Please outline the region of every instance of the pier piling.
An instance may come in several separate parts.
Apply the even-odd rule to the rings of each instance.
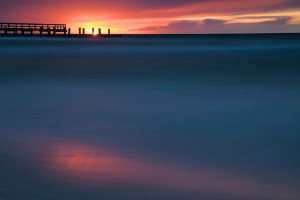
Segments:
[[[111,33],[111,29],[108,29],[108,30],[107,34],[102,34],[101,29],[102,28],[98,28],[98,32],[96,31],[95,33],[95,28],[92,28],[92,33],[88,32],[88,33],[85,32],[85,28],[79,28],[79,33],[77,34],[71,34],[71,28],[67,29],[66,24],[46,24],[26,23],[0,23],[0,36],[40,36],[40,37],[44,36],[67,37],[89,37],[96,36],[97,33],[97,37],[121,37],[121,35],[112,35]]]

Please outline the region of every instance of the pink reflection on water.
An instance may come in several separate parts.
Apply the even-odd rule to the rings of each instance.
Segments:
[[[161,162],[149,162],[136,158],[130,157],[125,153],[117,152],[112,150],[78,142],[59,140],[53,141],[39,147],[35,146],[33,150],[42,152],[42,166],[49,173],[56,175],[66,181],[89,185],[114,188],[117,185],[127,184],[136,185],[141,185],[145,187],[164,189],[168,191],[176,189],[188,193],[192,192],[194,196],[204,193],[221,195],[226,197],[244,197],[256,199],[260,198],[278,200],[284,199],[287,200],[294,200],[299,199],[300,195],[293,184],[282,184],[279,182],[256,181],[233,173],[212,171],[205,169],[193,169],[190,167],[175,166]]]

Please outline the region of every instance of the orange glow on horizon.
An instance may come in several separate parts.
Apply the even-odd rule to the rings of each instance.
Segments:
[[[95,28],[95,33],[98,33],[98,28],[101,28],[101,32],[105,35],[110,27],[112,33],[121,34],[137,34],[150,33],[146,31],[141,31],[137,29],[146,27],[165,26],[172,22],[176,21],[185,20],[198,21],[200,22],[205,19],[214,19],[225,20],[227,24],[234,23],[239,23],[243,24],[254,23],[252,24],[258,23],[277,20],[273,16],[282,17],[291,16],[290,24],[300,24],[299,10],[288,10],[284,11],[272,12],[263,13],[259,13],[235,15],[217,15],[217,13],[205,16],[200,15],[188,15],[180,17],[168,18],[169,17],[157,18],[135,19],[113,20],[96,21],[86,22],[78,22],[74,21],[68,24],[68,27],[70,27],[72,33],[78,33],[78,27],[86,28],[86,34],[92,34],[92,28]]]
[[[9,4],[10,8],[2,10],[2,21],[8,21],[21,23],[22,22],[26,23],[30,22],[35,23],[66,23],[71,29],[71,33],[78,33],[78,27],[86,28],[86,33],[91,34],[91,28],[95,28],[96,33],[98,28],[102,28],[102,33],[106,34],[109,27],[112,32],[117,34],[132,33],[150,33],[139,29],[147,27],[154,27],[165,26],[175,20],[198,20],[210,18],[213,19],[229,19],[229,23],[256,23],[263,22],[263,19],[251,19],[245,20],[235,19],[241,16],[267,16],[272,17],[277,16],[292,17],[289,24],[299,24],[300,20],[299,16],[300,8],[288,2],[292,0],[249,0],[245,1],[235,0],[225,0],[202,1],[196,2],[196,1],[176,3],[168,5],[162,4],[161,7],[157,1],[154,6],[150,6],[146,3],[133,1],[127,2],[121,1],[117,3],[113,2],[101,2],[94,0],[87,0],[89,3],[78,1],[70,6],[70,0],[63,0],[58,3],[53,4],[40,2],[33,0],[37,2],[32,4],[16,5],[8,1],[4,4]],[[48,13],[53,10],[57,13],[65,13],[63,14],[52,15],[50,18]],[[37,19],[36,11],[38,11],[39,18]]]

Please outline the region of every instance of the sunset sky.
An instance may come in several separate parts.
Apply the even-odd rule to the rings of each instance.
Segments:
[[[73,32],[77,32],[77,27],[85,27],[88,33],[91,32],[91,28],[102,28],[104,32],[110,27],[114,33],[143,33],[147,34],[160,33],[254,33],[277,32],[300,32],[300,0],[126,0],[110,0],[108,1],[96,0],[5,0],[0,3],[0,22],[50,23],[65,23],[71,28]]]

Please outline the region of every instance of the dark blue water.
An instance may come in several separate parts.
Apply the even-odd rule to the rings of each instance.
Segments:
[[[300,34],[264,35],[128,35],[121,38],[108,39],[32,38],[0,38],[0,199],[81,199],[151,199],[264,200],[296,200],[300,198],[300,161],[299,157],[300,149]]]

